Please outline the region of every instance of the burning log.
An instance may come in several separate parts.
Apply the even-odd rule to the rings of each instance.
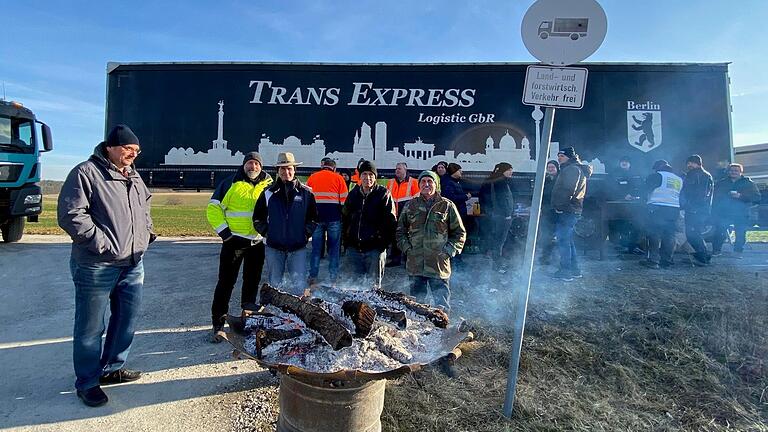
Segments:
[[[342,309],[347,316],[349,316],[355,325],[355,337],[367,337],[371,330],[376,317],[376,311],[367,304],[359,301],[347,301],[342,304]]]
[[[310,302],[289,294],[283,293],[272,287],[267,284],[261,286],[260,295],[260,303],[264,305],[271,304],[287,312],[297,315],[310,328],[318,332],[334,350],[338,350],[342,348],[351,346],[353,342],[352,335],[345,327],[319,306],[314,305]]]
[[[419,303],[403,293],[397,292],[388,292],[381,290],[376,290],[375,293],[384,299],[398,302],[415,313],[425,317],[433,323],[436,327],[443,328],[447,328],[449,321],[448,315],[442,310],[437,308],[433,308],[428,305]]]
[[[379,316],[384,318],[392,322],[396,325],[398,329],[403,330],[407,328],[408,321],[407,320],[406,313],[403,311],[390,309],[382,307],[375,307],[374,309]]]
[[[297,329],[287,330],[263,328],[260,328],[254,331],[255,341],[256,355],[258,359],[262,359],[262,350],[272,343],[282,340],[295,338],[302,335],[302,331]]]

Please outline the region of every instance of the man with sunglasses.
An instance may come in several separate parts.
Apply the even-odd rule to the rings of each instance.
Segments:
[[[76,378],[75,385],[78,397],[88,406],[101,406],[109,400],[100,386],[137,380],[142,373],[124,368],[133,339],[140,306],[144,275],[142,258],[148,246],[155,239],[150,211],[151,194],[133,166],[133,162],[140,152],[139,140],[127,125],[117,125],[109,133],[106,140],[98,145],[89,159],[76,166],[69,174],[61,190],[58,201],[58,223],[73,240],[70,268],[75,288],[75,318],[73,336],[73,359]],[[105,331],[105,313],[109,305],[111,313],[103,347],[101,338]]]

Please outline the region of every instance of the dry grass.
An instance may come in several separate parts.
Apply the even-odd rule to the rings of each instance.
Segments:
[[[623,271],[605,275],[605,269],[615,265],[602,263],[587,273],[602,274],[586,282],[553,285],[544,279],[538,279],[529,311],[514,412],[511,422],[501,415],[511,339],[510,328],[480,319],[475,321],[477,340],[463,347],[465,354],[457,363],[460,376],[452,380],[435,373],[424,373],[389,384],[383,419],[387,431],[703,431],[737,430],[768,431],[768,273],[739,271],[728,265],[707,268],[705,272],[688,269],[654,273],[646,278],[643,271]]]

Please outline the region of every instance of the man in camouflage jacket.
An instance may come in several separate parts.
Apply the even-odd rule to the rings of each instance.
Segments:
[[[449,280],[451,273],[450,258],[461,253],[466,237],[466,232],[455,204],[437,192],[439,181],[437,174],[431,171],[423,171],[418,178],[420,195],[407,203],[398,221],[396,236],[398,246],[407,256],[406,267],[411,283],[411,294],[423,302],[427,293],[427,285],[431,288],[435,302],[447,310],[450,306],[450,297]]]

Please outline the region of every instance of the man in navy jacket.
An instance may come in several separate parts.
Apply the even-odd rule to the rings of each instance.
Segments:
[[[295,176],[295,167],[300,164],[291,152],[279,153],[276,165],[278,169],[278,178],[257,200],[253,216],[254,228],[262,235],[266,237],[266,258],[269,284],[297,295],[306,294],[307,283],[306,278],[307,267],[306,246],[316,226],[316,202],[311,190],[302,184]],[[283,278],[288,272],[288,281],[284,284]]]

